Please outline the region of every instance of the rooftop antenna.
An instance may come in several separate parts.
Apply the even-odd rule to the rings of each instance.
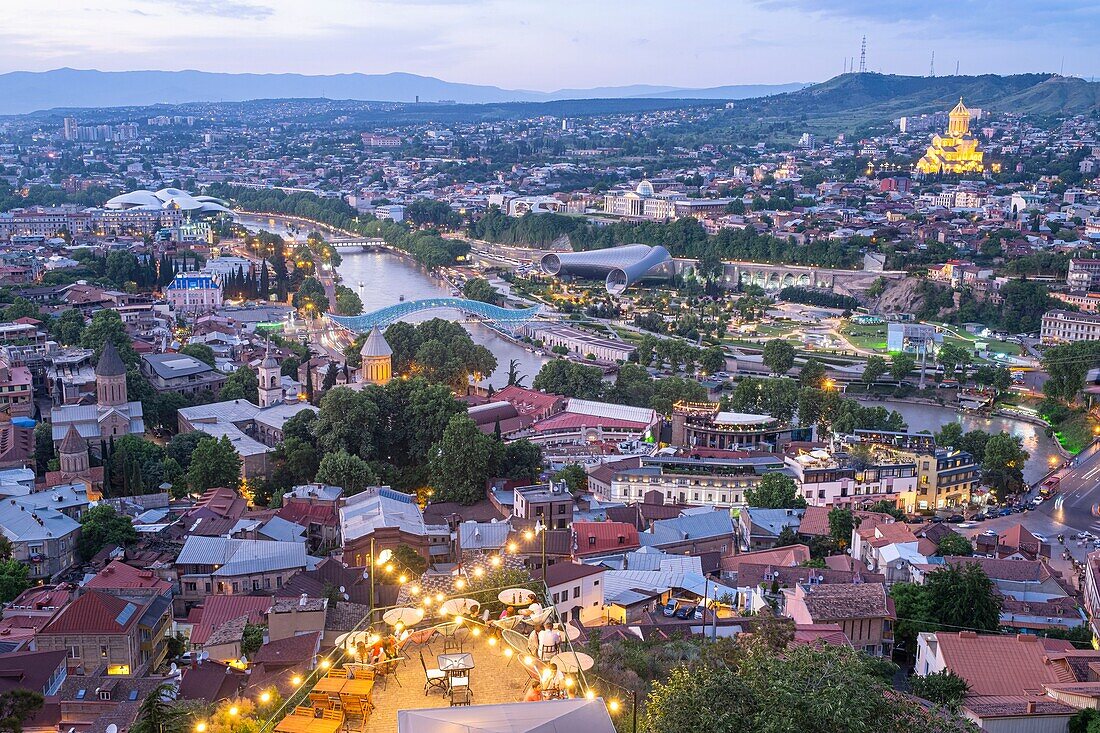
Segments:
[[[955,76],[959,76],[959,67],[960,63],[959,60],[956,61]]]
[[[866,73],[866,36],[864,35],[861,42],[861,48],[859,70],[860,73]]]
[[[930,77],[935,78],[934,55],[934,49],[931,53],[930,70]]]
[[[1061,59],[1060,66],[1059,76],[1063,76],[1064,66],[1064,54]]]

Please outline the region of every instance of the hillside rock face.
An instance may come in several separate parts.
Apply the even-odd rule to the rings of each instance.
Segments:
[[[874,304],[873,310],[882,313],[913,313],[921,309],[925,304],[925,298],[920,292],[921,279],[914,277],[908,277],[903,280],[890,284]]]

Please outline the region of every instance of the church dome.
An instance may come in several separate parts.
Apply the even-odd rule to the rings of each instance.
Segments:
[[[643,178],[636,188],[636,192],[639,196],[646,197],[651,197],[655,195],[655,191],[651,182]]]
[[[392,356],[392,350],[388,343],[385,339],[378,326],[374,326],[370,332],[360,351],[360,355],[364,357],[387,357]]]
[[[107,341],[105,344],[95,368],[95,374],[98,376],[121,376],[126,374],[126,368],[113,342]]]

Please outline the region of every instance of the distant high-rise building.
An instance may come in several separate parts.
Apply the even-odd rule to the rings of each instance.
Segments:
[[[75,140],[78,133],[78,129],[77,120],[73,117],[66,117],[64,120],[64,139],[68,141]]]

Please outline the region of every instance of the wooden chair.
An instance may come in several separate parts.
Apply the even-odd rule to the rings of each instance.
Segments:
[[[314,708],[311,706],[306,706],[297,706],[294,710],[292,714],[307,717],[314,717]]]
[[[424,659],[422,650],[419,655],[422,666],[424,670],[426,682],[424,688],[424,693],[427,697],[429,690],[435,688],[446,694],[447,690],[447,679],[445,673],[437,668],[428,668]]]
[[[328,708],[330,705],[330,699],[328,694],[323,692],[311,692],[308,694],[308,698],[313,708]]]
[[[340,668],[332,668],[327,672],[326,676],[334,678],[347,678],[348,674],[346,669]]]
[[[323,713],[322,718],[326,720],[334,720],[342,722],[344,719],[344,714],[342,711],[334,710],[325,710]]]
[[[366,701],[356,696],[341,694],[341,701],[344,708],[345,714],[348,719],[356,718],[362,721],[362,727],[365,728],[365,719],[368,714],[373,711],[373,703]]]
[[[449,678],[448,690],[450,697],[450,706],[469,706],[472,701],[472,695],[469,684],[469,678],[468,671],[453,675]]]

